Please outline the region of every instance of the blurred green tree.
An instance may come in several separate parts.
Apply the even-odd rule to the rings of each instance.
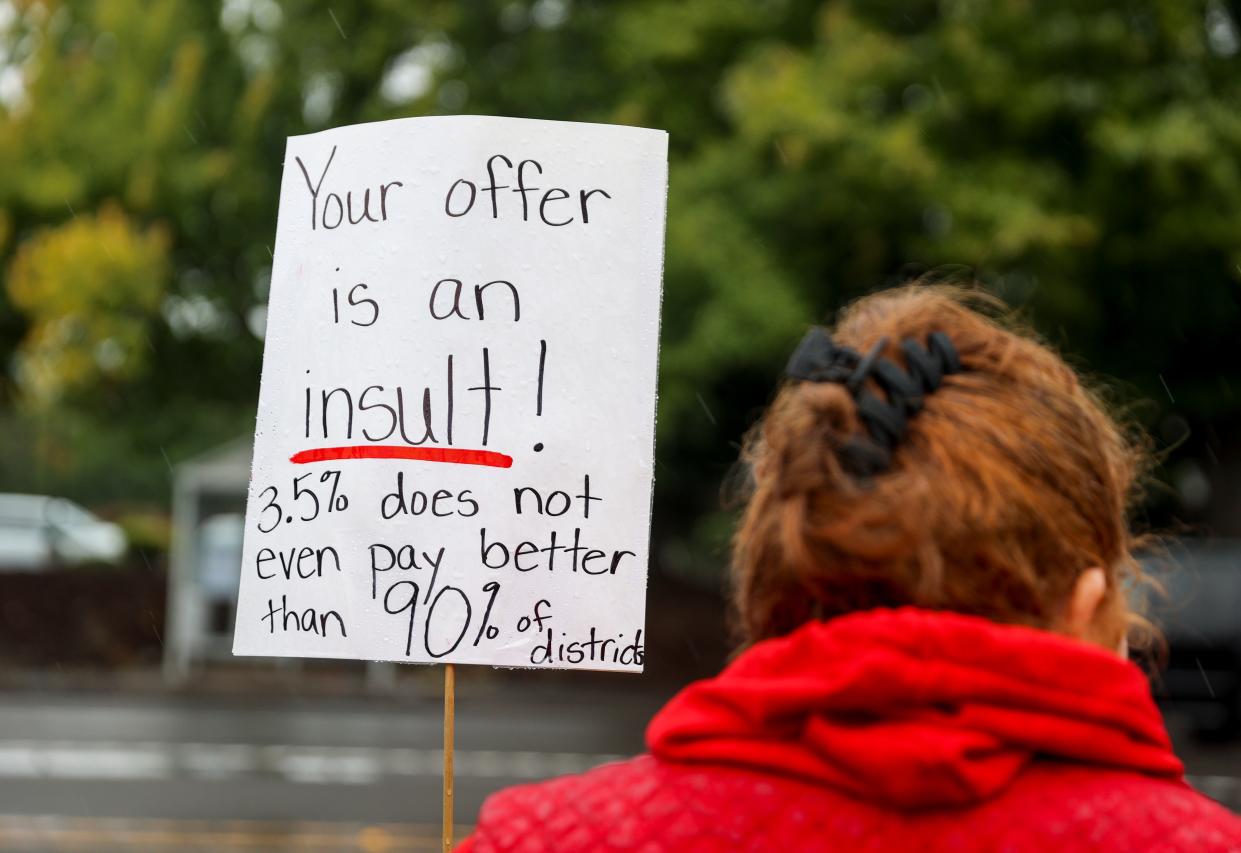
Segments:
[[[96,214],[85,214],[62,225],[43,228],[20,246],[9,270],[8,289],[15,307],[25,313],[31,325],[17,353],[16,372],[31,405],[50,406],[89,392],[98,379],[129,382],[141,374],[149,363],[145,327],[149,317],[158,310],[166,274],[166,239],[157,227],[143,234],[135,231],[122,211],[107,205]]]
[[[1149,397],[1148,423],[1189,425],[1194,436],[1179,453],[1192,461],[1238,453],[1240,361],[1228,358],[1241,320],[1241,8],[1221,1],[915,0],[629,0],[477,0],[336,4],[315,0],[227,0],[223,3],[104,1],[18,4],[0,25],[0,158],[18,166],[0,173],[0,252],[10,296],[0,303],[0,352],[14,381],[0,396],[12,420],[37,396],[13,355],[36,348],[56,309],[21,300],[19,249],[111,204],[124,212],[131,235],[166,233],[163,258],[148,257],[125,322],[142,329],[155,353],[141,369],[109,374],[104,359],[84,360],[103,396],[62,395],[57,448],[93,472],[109,470],[87,458],[95,447],[125,476],[112,475],[107,488],[161,490],[164,462],[148,450],[157,443],[173,457],[250,428],[257,383],[261,323],[284,137],[332,125],[417,114],[466,112],[641,124],[670,130],[672,150],[659,429],[658,525],[666,565],[705,565],[703,543],[721,544],[728,523],[713,511],[738,438],[768,395],[784,356],[803,328],[856,294],[959,264],[1031,317],[1053,343],[1129,385],[1122,398]],[[91,306],[95,287],[75,276],[63,311]],[[91,385],[79,374],[57,387]],[[159,292],[158,312],[141,299]]]

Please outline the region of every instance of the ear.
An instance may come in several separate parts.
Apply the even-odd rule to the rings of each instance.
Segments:
[[[1107,591],[1107,578],[1102,568],[1092,567],[1083,571],[1078,577],[1071,591],[1058,627],[1061,632],[1083,641],[1095,641],[1095,625],[1099,607]]]

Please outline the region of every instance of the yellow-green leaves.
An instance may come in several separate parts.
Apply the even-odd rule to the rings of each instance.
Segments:
[[[146,326],[159,307],[168,277],[167,237],[159,227],[140,228],[115,206],[103,206],[98,213],[79,215],[59,226],[42,230],[19,247],[6,277],[9,297],[13,305],[27,316],[30,326],[18,352],[18,380],[29,401],[36,405],[52,404],[96,382],[137,376],[148,363],[150,354]]]

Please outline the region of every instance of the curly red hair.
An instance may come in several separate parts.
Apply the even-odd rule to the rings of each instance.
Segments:
[[[1051,628],[1082,570],[1103,567],[1109,586],[1098,616],[1100,634],[1119,642],[1132,618],[1125,600],[1125,582],[1140,577],[1126,515],[1146,459],[1144,445],[1131,439],[1059,355],[1001,315],[997,302],[976,291],[954,287],[915,285],[870,295],[845,308],[831,334],[838,343],[866,353],[883,337],[890,339],[883,355],[905,368],[898,342],[907,337],[923,342],[932,331],[946,332],[958,351],[964,370],[948,377],[914,417],[886,472],[860,479],[843,469],[836,451],[863,431],[852,395],[843,384],[823,382],[786,382],[748,440],[743,458],[751,467],[754,485],[734,540],[734,604],[741,632],[747,643],[787,633],[805,622],[869,608],[909,605],[974,614],[1000,622]]]

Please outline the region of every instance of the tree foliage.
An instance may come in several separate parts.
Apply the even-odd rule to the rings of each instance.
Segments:
[[[36,399],[79,426],[50,443],[96,472],[91,446],[134,475],[114,488],[152,488],[153,443],[179,454],[246,431],[251,423],[262,342],[252,332],[264,301],[284,137],[328,126],[417,114],[465,112],[639,124],[669,129],[672,151],[660,399],[658,498],[671,554],[684,531],[708,539],[726,527],[712,514],[720,478],[800,330],[852,297],[946,265],[962,265],[1029,316],[1051,341],[1153,401],[1152,424],[1173,410],[1199,434],[1180,452],[1191,460],[1230,450],[1220,431],[1241,423],[1237,359],[1224,359],[1241,325],[1241,77],[1237,8],[1222,2],[1061,0],[826,0],[540,0],[329,3],[316,0],[228,0],[219,6],[185,0],[20,3],[0,38],[0,159],[17,167],[0,171],[0,254],[8,297],[0,296],[0,348],[11,380],[0,398],[14,419]]]
[[[32,404],[49,405],[82,395],[97,381],[123,382],[138,377],[150,362],[144,326],[160,306],[167,265],[165,234],[156,227],[138,233],[119,209],[110,206],[59,225],[41,229],[20,246],[9,270],[8,285],[13,305],[27,316],[30,326],[17,353],[16,373]]]

